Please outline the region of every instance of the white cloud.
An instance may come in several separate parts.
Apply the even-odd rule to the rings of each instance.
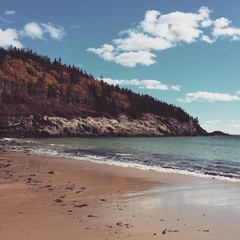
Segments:
[[[4,13],[4,14],[9,16],[17,14],[16,13],[16,11],[14,10],[6,10]]]
[[[181,87],[178,85],[173,85],[172,84],[171,89],[175,91],[180,91]]]
[[[214,20],[210,18],[211,10],[206,7],[201,7],[197,12],[181,12],[179,11],[163,14],[156,10],[150,10],[146,12],[143,20],[133,28],[120,32],[119,38],[113,39],[111,44],[104,44],[99,48],[90,48],[86,50],[95,54],[107,61],[111,61],[122,65],[126,67],[134,67],[139,64],[140,65],[148,66],[156,63],[156,54],[153,52],[161,51],[184,44],[191,44],[197,41],[201,41],[212,44],[222,37],[228,38],[232,41],[240,41],[240,28],[232,27],[229,19],[222,17]]]
[[[156,50],[164,50],[173,47],[173,44],[165,39],[157,37],[152,37],[146,34],[140,32],[130,31],[128,33],[128,37],[126,38],[113,40],[113,41],[117,46],[117,50],[128,51],[137,51]]]
[[[152,79],[139,80],[139,79],[126,80],[120,79],[103,78],[97,80],[102,80],[107,83],[113,85],[121,85],[136,86],[139,88],[143,89],[156,90],[169,90],[180,91],[180,86],[173,85],[170,87],[166,84],[160,82],[160,81]]]
[[[102,47],[98,48],[88,48],[87,51],[94,53],[98,55],[102,58],[107,61],[113,61],[114,57],[113,53],[114,49],[114,46],[108,44],[104,44]]]
[[[213,38],[214,39],[210,39],[210,37],[206,35],[203,35],[201,39],[201,40],[210,44],[212,44],[217,40]]]
[[[236,36],[236,35],[232,37],[232,41],[240,41],[240,36]]]
[[[162,83],[156,80],[142,80],[138,83],[140,83],[140,88],[152,89],[157,90],[167,90],[169,89],[167,85],[166,84],[162,84]]]
[[[229,19],[223,17],[214,21],[214,26],[212,34],[215,38],[224,37],[229,37],[232,39],[230,40],[239,41],[240,39],[240,28],[238,28],[230,26],[231,22]]]
[[[208,20],[210,11],[206,8],[202,7],[197,13],[192,13],[174,12],[167,14],[163,15],[159,12],[154,10],[155,11],[146,11],[145,18],[140,24],[144,32],[148,33],[151,35],[163,38],[173,43],[183,42],[190,43],[194,42],[200,36],[202,32],[199,27],[199,22]]]
[[[114,56],[114,62],[118,63],[126,67],[134,67],[138,64],[145,66],[148,66],[154,64],[155,62],[154,58],[156,57],[154,54],[147,51],[139,51],[135,52],[131,51],[133,52],[124,52],[118,55]]]
[[[240,101],[240,96],[227,94],[223,93],[202,92],[196,92],[194,93],[187,93],[184,99],[178,99],[179,102],[191,103],[192,102],[211,102],[211,103],[219,101],[224,102],[236,101]]]
[[[23,30],[21,32],[20,30],[20,35],[24,37],[29,37],[33,39],[47,39],[46,34],[49,34],[51,39],[56,40],[62,40],[65,34],[64,28],[60,26],[59,27],[55,27],[52,23],[47,23],[49,24],[43,23],[30,22],[25,25]]]
[[[51,38],[55,40],[62,40],[65,34],[65,32],[63,28],[64,27],[58,26],[60,27],[56,27],[51,23],[47,23],[49,24],[42,23],[41,26],[43,27],[43,31],[49,33]]]
[[[34,22],[31,22],[27,23],[24,27],[24,29],[19,33],[23,36],[29,37],[33,39],[43,39],[43,31],[41,27],[38,23]]]
[[[123,52],[119,54],[115,49],[113,45],[105,44],[100,48],[91,48],[87,49],[87,51],[92,52],[98,55],[102,58],[107,61],[112,61],[126,67],[134,67],[138,64],[148,66],[156,62],[154,59],[156,57],[154,54],[147,51],[139,51]]]
[[[240,35],[240,28],[227,27],[225,28],[215,28],[213,32],[213,35],[217,37],[222,37],[220,36],[227,37],[225,36],[233,37],[232,40],[234,37],[238,37],[239,39]]]
[[[0,47],[9,47],[11,45],[14,47],[21,48],[23,47],[22,43],[18,40],[18,34],[16,30],[15,29],[11,29],[9,28],[5,30],[0,29]]]
[[[228,27],[231,22],[230,20],[229,22],[229,19],[222,17],[223,18],[216,19],[214,23],[215,27],[217,28],[221,28]]]
[[[25,25],[22,30],[12,29],[14,28],[8,28],[4,30],[0,28],[0,47],[4,47],[5,48],[11,46],[19,48],[22,48],[23,46],[19,39],[21,36],[21,38],[28,37],[32,39],[37,39],[46,40],[47,38],[47,34],[49,34],[50,38],[54,40],[62,40],[65,34],[64,28],[60,26],[56,27],[53,24],[49,23],[48,24],[42,23],[40,24],[36,22],[30,22],[26,24]],[[11,12],[12,12],[13,15],[13,11],[7,11],[6,10],[5,14],[10,15]],[[0,20],[5,21],[4,19],[0,17]]]
[[[213,25],[213,21],[209,19],[208,19],[206,20],[205,20],[201,22],[201,26],[204,28],[207,28]]]

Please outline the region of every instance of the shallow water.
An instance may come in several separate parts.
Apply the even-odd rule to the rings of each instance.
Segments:
[[[203,177],[216,178],[221,180],[236,181],[240,181],[240,136],[216,136],[214,137],[171,137],[149,138],[69,138],[47,139],[40,139],[22,140],[20,145],[25,147],[36,153],[54,156],[69,157],[77,159],[82,159],[118,165],[135,167],[148,170],[151,169],[162,172],[168,172],[192,175]]]

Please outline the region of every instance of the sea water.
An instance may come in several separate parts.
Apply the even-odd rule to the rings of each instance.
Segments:
[[[215,136],[213,137],[157,137],[151,138],[147,137],[135,138],[120,138],[116,137],[110,138],[58,138],[21,140],[20,146],[33,152],[39,154],[43,154],[52,156],[72,158],[80,160],[85,160],[128,167],[132,167],[163,172],[183,174],[229,181],[240,182],[240,136]]]

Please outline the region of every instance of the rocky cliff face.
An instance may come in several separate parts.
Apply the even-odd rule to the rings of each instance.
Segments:
[[[91,75],[75,66],[69,66],[62,64],[61,59],[52,61],[48,57],[39,55],[29,50],[11,48],[7,50],[0,48],[0,136],[9,137],[52,137],[75,136],[172,136],[195,135],[205,135],[206,133],[199,125],[197,120],[192,117],[181,108],[156,99],[148,95],[142,95],[135,93],[128,89],[122,89],[117,86],[110,85],[96,79]]]
[[[130,119],[125,115],[121,115],[117,118],[93,117],[68,119],[60,117],[51,117],[47,116],[39,117],[4,117],[0,118],[0,136],[5,137],[70,137],[103,136],[186,136],[207,135],[206,131],[202,129],[196,121],[192,119],[183,123],[173,118],[166,118],[150,114],[145,114],[139,119]]]

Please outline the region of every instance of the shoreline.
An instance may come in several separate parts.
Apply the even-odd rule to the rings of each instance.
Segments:
[[[166,136],[170,135],[174,136],[183,136],[206,135],[207,133],[198,123],[196,120],[190,117],[184,121],[180,121],[178,118],[155,115],[152,113],[142,113],[142,115],[136,118],[121,113],[117,116],[109,116],[109,118],[102,116],[89,117],[84,118],[80,116],[68,119],[61,117],[53,117],[45,115],[41,116],[32,115],[29,117],[0,117],[0,124],[2,125],[2,129],[0,129],[0,136],[31,137],[79,137],[90,136],[94,137],[99,136],[103,136],[107,137],[112,136]]]
[[[105,158],[100,154],[99,156],[91,153],[83,156],[79,155],[75,155],[68,152],[58,152],[58,149],[52,149],[44,148],[40,149],[32,147],[31,144],[34,143],[34,138],[23,139],[15,138],[4,138],[0,139],[0,143],[2,143],[2,147],[0,150],[27,152],[38,155],[42,155],[46,157],[67,158],[79,161],[86,160],[98,164],[113,165],[117,167],[132,168],[140,170],[151,171],[155,171],[159,173],[174,174],[194,177],[206,179],[211,179],[219,181],[235,183],[240,183],[240,178],[232,173],[216,172],[206,169],[200,170],[196,170],[184,168],[165,167],[158,165],[149,165],[144,162],[139,161],[139,162],[124,161],[114,160],[114,158]],[[120,152],[120,153],[116,155],[126,155]],[[207,137],[205,136],[197,136],[200,137]],[[98,139],[104,139],[103,137]],[[54,143],[49,145],[55,145]],[[132,153],[128,154],[132,156]],[[184,138],[189,138],[185,136]],[[227,137],[232,137],[231,135]],[[55,137],[51,139],[56,139]],[[92,139],[91,137],[88,139]],[[163,137],[166,138],[167,136]]]
[[[240,183],[223,182],[210,179],[204,179],[176,174],[162,173],[110,165],[93,163],[88,161],[42,156],[21,152],[0,151],[0,210],[1,218],[0,223],[3,239],[30,239],[34,240],[47,239],[65,239],[69,237],[73,240],[81,238],[90,240],[111,239],[166,239],[238,239],[240,235],[237,219],[240,215],[239,202],[240,198]]]

